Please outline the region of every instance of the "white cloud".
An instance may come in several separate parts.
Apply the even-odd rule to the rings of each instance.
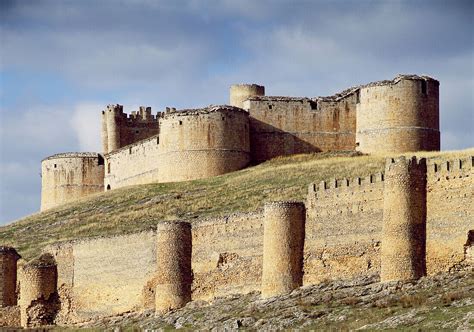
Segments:
[[[74,107],[74,111],[70,122],[79,143],[79,148],[81,151],[94,152],[101,152],[101,138],[100,134],[101,128],[101,110],[104,110],[105,105],[98,103],[82,103]]]

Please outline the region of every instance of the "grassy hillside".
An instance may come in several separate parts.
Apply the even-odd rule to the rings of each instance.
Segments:
[[[126,187],[108,192],[90,196],[79,201],[29,216],[4,227],[0,227],[0,244],[15,246],[24,258],[29,259],[39,252],[45,245],[63,240],[134,232],[152,227],[161,220],[188,219],[205,216],[217,216],[239,211],[249,211],[259,209],[266,200],[305,200],[308,183],[337,178],[364,176],[383,170],[386,156],[360,156],[354,153],[322,154],[299,155],[282,158],[277,158],[254,167],[209,179],[178,183],[152,184]],[[460,151],[431,153],[418,153],[418,155],[442,160],[474,155],[474,149]]]

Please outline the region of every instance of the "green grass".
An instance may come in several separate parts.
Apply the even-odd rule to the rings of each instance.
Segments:
[[[59,241],[105,235],[124,234],[149,229],[161,220],[190,219],[200,217],[219,216],[239,211],[252,211],[262,207],[264,201],[277,200],[305,200],[309,183],[338,178],[363,177],[383,170],[386,156],[361,156],[354,153],[341,153],[327,153],[298,155],[273,159],[260,165],[214,178],[187,182],[130,186],[104,193],[89,196],[76,202],[29,216],[0,228],[0,244],[14,246],[25,259],[29,259],[36,255],[45,246]],[[474,149],[460,151],[429,153],[417,153],[417,155],[439,159],[450,159],[470,156],[474,154]]]

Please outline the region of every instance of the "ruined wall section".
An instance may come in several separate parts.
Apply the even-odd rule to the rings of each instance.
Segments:
[[[102,140],[103,153],[109,153],[122,147],[139,141],[159,133],[159,119],[163,113],[158,113],[155,117],[151,112],[151,107],[140,106],[138,112],[133,112],[129,115],[123,112],[123,106],[117,104],[115,105],[107,105],[106,109],[102,112],[102,128],[101,132]]]
[[[391,81],[376,82],[360,87],[359,92],[359,102],[357,106],[357,130],[356,139],[358,146],[358,150],[364,153],[399,153],[424,150],[429,151],[440,151],[439,112],[439,82],[426,76],[406,75],[400,75]]]
[[[325,279],[350,278],[354,276],[380,272],[380,253],[383,207],[383,191],[384,187],[383,174],[379,173],[360,178],[324,181],[318,185],[310,184],[306,203],[307,213],[305,232],[304,267],[304,276],[303,283],[306,285],[318,283]]]
[[[124,186],[154,182],[166,182],[183,181],[204,178],[220,175],[246,167],[250,161],[249,129],[248,114],[241,109],[229,106],[213,106],[202,109],[167,112],[160,120],[160,134],[128,146],[124,147],[105,156],[106,164],[105,187],[112,189]]]
[[[448,270],[457,263],[462,262],[465,258],[469,234],[474,231],[474,157],[462,159],[455,159],[442,163],[430,160],[428,164],[427,191],[427,274],[433,274],[439,271],[444,271]]]
[[[64,153],[51,156],[42,161],[42,170],[41,174],[42,180],[41,205],[41,211],[69,202],[74,201],[82,197],[95,193],[102,192],[104,184],[104,160],[102,156],[96,153]]]
[[[244,104],[244,108],[248,110],[250,115],[250,134],[252,161],[264,161],[280,155],[327,151],[355,150],[356,106],[356,93],[351,93],[343,96],[322,97],[317,99],[285,97],[250,97]]]
[[[4,307],[13,306],[17,305],[17,294],[16,290],[17,284],[17,262],[20,257],[14,248],[4,246],[0,246],[0,308]]]
[[[219,218],[205,219],[193,223],[192,234],[193,238],[192,267],[194,275],[192,294],[193,300],[209,300],[215,297],[233,294],[243,294],[254,291],[259,291],[261,286],[262,261],[263,249],[263,211],[257,211],[249,213],[241,213]]]

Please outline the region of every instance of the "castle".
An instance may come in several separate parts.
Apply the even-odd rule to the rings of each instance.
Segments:
[[[129,115],[125,114],[121,105],[109,105],[102,113],[102,153],[64,153],[51,156],[42,161],[42,188],[41,211],[71,201],[89,194],[136,184],[183,181],[210,177],[225,174],[278,156],[312,152],[356,150],[365,153],[398,153],[423,150],[435,151],[440,149],[439,115],[439,81],[426,76],[408,75],[399,75],[392,80],[381,81],[351,88],[330,97],[305,98],[270,96],[265,96],[265,87],[254,84],[233,85],[230,89],[230,105],[212,106],[200,109],[177,110],[172,107],[153,115],[150,107],[143,107]]]
[[[263,202],[260,210],[212,218],[172,221],[158,221],[155,229],[118,236],[100,237],[54,243],[44,248],[41,257],[18,266],[19,254],[12,248],[0,246],[0,307],[17,307],[22,326],[31,327],[54,323],[66,325],[131,311],[153,310],[161,312],[179,308],[194,300],[212,301],[215,297],[259,291],[263,299],[287,293],[300,286],[317,284],[324,280],[377,274],[382,282],[411,280],[449,270],[463,264],[474,265],[474,157],[441,162],[421,158],[386,158],[385,171],[360,178],[329,179],[318,184],[309,183],[305,202],[286,201]],[[76,199],[89,193],[139,183],[189,180],[222,174],[277,156],[296,153],[335,150],[357,150],[368,153],[439,150],[439,125],[438,82],[430,78],[411,75],[353,88],[332,97],[310,99],[306,98],[264,97],[264,87],[253,85],[238,85],[231,88],[231,106],[214,106],[197,110],[170,110],[155,117],[147,107],[127,117],[119,105],[110,106],[103,112],[102,133],[104,154],[60,154],[43,160],[43,186],[42,209]]]

